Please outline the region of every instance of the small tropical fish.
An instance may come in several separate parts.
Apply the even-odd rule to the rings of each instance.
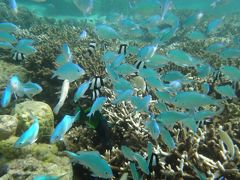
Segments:
[[[94,174],[94,176],[96,176],[102,178],[113,178],[113,174],[110,166],[101,156],[98,151],[81,151],[76,154],[72,152],[68,151],[64,151],[72,160],[90,169]]]
[[[175,148],[175,146],[176,148],[175,143],[171,135],[167,129],[160,123],[159,126],[161,134],[162,139],[169,149],[171,149],[171,150]]]
[[[188,109],[198,108],[205,105],[211,105],[209,104],[215,105],[219,105],[217,100],[205,94],[201,94],[195,91],[187,91],[185,92],[179,92],[173,99],[172,103],[177,106],[180,107]]]
[[[64,138],[64,136],[67,132],[72,126],[75,121],[79,118],[80,112],[80,111],[76,113],[75,116],[65,115],[63,119],[58,124],[55,128],[50,138],[50,143],[56,143],[58,141],[62,141]]]
[[[156,91],[156,95],[159,100],[160,101],[165,102],[169,102],[167,103],[171,102],[172,97],[169,92],[165,91]]]
[[[7,42],[0,42],[0,48],[5,49],[13,49],[14,48],[11,43]]]
[[[67,174],[64,174],[60,176],[46,175],[38,175],[33,177],[33,180],[59,180],[65,176]]]
[[[147,84],[147,86],[151,87],[151,88],[159,90],[166,89],[166,86],[162,83],[160,79],[156,77],[146,77],[145,80]]]
[[[206,51],[210,52],[211,53],[219,53],[224,47],[225,49],[225,44],[221,42],[217,42],[212,44],[211,44],[207,47]]]
[[[138,60],[137,59],[134,63],[135,68],[139,70],[143,68],[147,68],[144,61]]]
[[[71,62],[68,62],[66,63],[61,66],[55,71],[54,72],[53,76],[51,77],[53,78],[57,76],[58,76],[58,79],[64,80],[68,79],[70,83],[71,82],[72,82],[78,79],[83,75],[85,74],[85,71],[77,64],[75,64]]]
[[[74,102],[77,102],[80,98],[84,97],[84,95],[88,89],[90,85],[91,81],[87,81],[85,82],[79,86],[77,90],[74,95]]]
[[[71,62],[72,60],[72,54],[70,48],[67,43],[64,43],[62,46],[61,53],[62,51],[62,54],[66,60],[66,62]]]
[[[122,145],[121,147],[121,151],[126,159],[131,160],[129,161],[134,161],[135,160],[134,157],[135,153],[129,148],[126,146]]]
[[[237,97],[233,88],[229,85],[221,85],[223,86],[219,86],[215,87],[215,90],[220,94],[222,94],[220,95],[224,98],[232,98]]]
[[[131,172],[133,180],[140,180],[143,178],[140,178],[135,164],[136,163],[130,162],[130,166],[129,164]]]
[[[184,67],[187,66],[193,66],[197,63],[193,61],[195,60],[191,57],[191,55],[183,51],[178,49],[173,49],[175,50],[171,50],[168,52],[168,56],[171,61],[177,65]]]
[[[148,157],[147,160],[148,162],[147,161],[148,165],[149,165],[153,155],[153,144],[150,142],[148,142],[147,147],[147,153]],[[159,129],[159,131],[160,131],[160,130]]]
[[[30,39],[23,38],[18,41],[18,45],[21,45],[32,46],[34,42],[34,40]]]
[[[85,40],[87,37],[87,33],[84,29],[83,31],[81,31],[79,35],[80,39],[81,40]]]
[[[118,52],[118,54],[121,54],[126,55],[127,53],[127,49],[126,51],[127,47],[127,44],[120,44]]]
[[[119,76],[114,70],[111,66],[112,65],[107,64],[106,66],[106,70],[105,68],[107,75],[108,73],[108,76],[111,80],[113,82],[117,82],[118,81],[120,77]]]
[[[208,94],[210,90],[210,85],[206,82],[205,82],[201,84],[201,89],[204,94]]]
[[[193,41],[203,40],[206,39],[205,33],[204,35],[202,32],[198,31],[190,31],[192,32],[188,32],[186,36]]]
[[[17,75],[13,75],[10,79],[9,84],[11,88],[13,93],[14,93],[16,99],[17,96],[22,97],[23,97],[24,93],[23,95],[22,88],[22,84],[18,76]]]
[[[165,89],[170,92],[175,93],[181,90],[182,88],[182,84],[180,80],[174,80],[176,81],[171,81],[169,84],[165,85]]]
[[[122,101],[126,101],[130,99],[134,92],[132,89],[128,89],[130,90],[126,90],[122,92],[121,92],[117,95],[115,100],[112,101],[113,104],[117,104],[117,105],[121,103]]]
[[[129,30],[133,30],[137,28],[138,28],[138,26],[132,19],[128,18],[125,18],[121,20],[120,23],[121,27],[124,29]]]
[[[175,111],[164,111],[166,112],[161,112],[156,118],[158,122],[162,122],[160,123],[164,125],[164,126],[172,128],[176,122],[180,121],[188,117],[189,115],[187,113]]]
[[[99,24],[101,25],[97,25],[95,29],[95,31],[99,38],[104,40],[117,39],[121,38],[119,34],[115,29],[108,25],[104,24]]]
[[[159,73],[153,69],[149,68],[143,68],[139,70],[139,75],[144,78],[154,78],[152,77],[158,78],[159,77]]]
[[[43,90],[41,86],[36,83],[28,82],[26,84],[25,82],[22,86],[22,90],[25,95],[29,98],[31,98],[36,95],[42,92],[42,90]]]
[[[80,10],[83,14],[84,15],[90,14],[93,8],[93,2],[95,1],[91,0],[73,0],[74,5]]]
[[[59,111],[63,105],[66,99],[68,94],[69,88],[70,83],[68,79],[66,79],[65,81],[64,79],[61,90],[61,94],[59,100],[57,104],[54,108],[53,111],[55,114],[58,114]]]
[[[216,31],[217,28],[222,24],[223,20],[224,19],[215,19],[211,21],[210,21],[207,27],[206,32],[208,34],[212,33],[212,32]]]
[[[17,13],[18,11],[16,0],[9,0],[9,6],[13,11],[13,12]]]
[[[161,77],[162,80],[168,82],[176,81],[185,82],[189,82],[189,80],[185,77],[184,73],[183,75],[180,71],[169,71]]]
[[[116,91],[123,91],[131,89],[133,89],[133,88],[130,82],[126,80],[123,78],[119,78],[118,81],[114,82],[113,85],[113,89]]]
[[[198,77],[203,78],[209,75],[209,74],[213,73],[213,69],[210,65],[206,63],[207,64],[202,64],[196,67],[197,72],[198,76]]]
[[[237,67],[233,66],[222,66],[220,69],[220,70],[224,75],[225,77],[235,82],[239,81],[240,79],[240,71]]]
[[[129,75],[137,72],[138,70],[132,65],[127,63],[123,63],[125,64],[122,64],[115,68],[115,72],[118,74],[123,75]]]
[[[168,108],[166,104],[162,102],[157,102],[159,103],[155,104],[155,107],[162,112],[167,111],[168,111]]]
[[[194,117],[189,117],[187,118],[186,118],[182,120],[181,121],[184,126],[191,129],[195,134],[197,131],[198,126],[197,125],[196,121]]]
[[[190,16],[183,22],[183,26],[188,27],[194,25],[196,25],[201,20],[204,15],[202,12],[198,12],[200,13],[194,14]]]
[[[17,41],[16,37],[13,35],[6,32],[1,32],[0,30],[0,41],[7,42],[8,42],[12,44],[12,43],[16,43]]]
[[[125,55],[124,54],[120,54],[118,55],[114,58],[114,59],[111,64],[111,67],[115,69],[121,65],[121,64],[125,62]]]
[[[238,48],[224,48],[222,52],[220,53],[220,57],[224,59],[231,58],[236,58],[240,57],[240,49]]]
[[[150,119],[149,121],[145,122],[145,126],[146,128],[149,132],[149,133],[153,139],[157,140],[160,134],[160,131],[159,126],[155,119],[153,114],[151,114]]]
[[[24,61],[26,57],[23,53],[16,52],[12,55],[12,59],[15,61],[19,62]]]
[[[161,3],[160,8],[161,6],[161,20],[163,21],[164,20],[167,13],[171,7],[172,3],[172,1],[168,0],[162,0]]]
[[[26,55],[31,55],[37,52],[37,50],[32,46],[27,45],[17,44],[15,48],[13,49],[17,52],[22,53]]]
[[[135,110],[137,111],[141,111],[148,112],[148,110],[150,103],[151,99],[151,95],[148,95],[146,96],[142,98],[141,98],[137,96],[132,96],[131,101],[134,106],[135,106]]]
[[[104,81],[105,81],[102,77],[98,76],[94,76],[96,77],[92,78],[92,80],[91,80],[89,88],[92,90],[97,89],[102,89],[102,88],[104,85]]]
[[[149,61],[149,60],[155,53],[158,47],[158,45],[149,45],[145,46],[139,50],[138,55],[137,53],[137,58],[142,61]]]
[[[147,67],[155,69],[156,68],[160,68],[166,65],[170,60],[165,56],[157,54],[156,54],[150,58],[148,62],[145,63],[145,64]]]
[[[64,56],[63,54],[58,54],[56,58],[56,64],[59,66],[61,66],[67,62],[67,61]]]
[[[8,22],[1,22],[0,25],[0,31],[10,33],[12,33],[18,30],[18,28],[15,24]]]
[[[107,98],[105,97],[97,97],[92,106],[90,111],[87,115],[87,117],[92,117],[90,116],[94,115],[94,113],[98,110],[100,110],[107,100]]]
[[[96,46],[96,42],[95,41],[91,41],[89,44],[87,51],[84,55],[84,56],[89,57],[93,56],[95,52]]]
[[[91,99],[92,101],[96,100],[96,98],[100,96],[102,93],[100,89],[94,89],[92,90],[91,91]]]
[[[6,108],[9,104],[11,100],[12,94],[13,93],[11,88],[8,84],[4,91],[2,95],[1,102],[1,106],[4,108]]]
[[[139,153],[135,153],[134,156],[134,157],[138,163],[138,164],[140,168],[144,173],[148,175],[149,173],[149,168],[147,160],[141,155]]]
[[[35,116],[33,118],[34,120],[33,124],[22,134],[16,142],[14,146],[16,148],[21,148],[27,145],[33,144],[37,139],[38,134],[39,130],[39,122],[37,117]]]

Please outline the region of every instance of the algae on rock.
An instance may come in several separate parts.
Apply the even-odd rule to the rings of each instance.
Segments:
[[[49,138],[51,134],[54,127],[54,116],[52,110],[49,105],[43,102],[37,101],[26,101],[16,105],[12,112],[12,115],[16,116],[18,120],[17,130],[16,135],[19,136],[33,123],[30,113],[37,116],[39,120],[40,127],[39,131],[38,140],[37,142],[49,142]]]
[[[9,168],[7,173],[0,179],[29,179],[33,179],[33,176],[38,175],[46,174],[59,176],[65,174],[67,174],[61,179],[65,180],[72,179],[72,169],[70,161],[67,157],[62,157],[58,156],[58,149],[56,145],[43,144],[39,144],[35,143],[19,149],[14,148],[13,146],[17,139],[15,136],[11,136],[10,138],[6,140],[0,141],[0,152],[6,160],[5,161]]]
[[[10,136],[15,134],[17,126],[17,120],[14,116],[6,115],[0,115],[0,140],[3,140],[9,138]]]

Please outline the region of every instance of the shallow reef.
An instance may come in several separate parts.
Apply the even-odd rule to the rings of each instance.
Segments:
[[[63,179],[74,179],[89,178],[91,173],[87,170],[74,164],[73,170],[70,161],[61,151],[66,150],[75,152],[87,150],[99,150],[111,167],[117,180],[125,173],[131,174],[129,164],[120,150],[121,145],[125,145],[147,158],[147,144],[149,140],[154,146],[154,152],[159,158],[159,163],[151,169],[151,174],[143,179],[195,179],[203,172],[210,179],[223,176],[227,179],[240,179],[240,127],[240,106],[239,99],[224,100],[224,112],[209,119],[210,123],[200,125],[196,133],[185,127],[180,123],[176,123],[170,131],[171,135],[177,146],[171,151],[160,137],[156,142],[149,134],[143,123],[148,119],[148,113],[137,113],[131,103],[126,102],[116,105],[110,103],[115,97],[110,83],[106,82],[103,93],[108,99],[102,110],[102,115],[108,122],[110,131],[111,147],[105,146],[99,134],[99,130],[86,124],[85,120],[80,118],[64,137],[64,141],[53,145],[49,145],[49,136],[54,127],[65,114],[74,114],[76,106],[86,109],[91,106],[91,101],[82,101],[75,104],[72,100],[66,101],[59,114],[54,117],[51,107],[55,106],[57,97],[56,93],[61,87],[61,81],[55,78],[51,80],[52,72],[57,66],[55,62],[57,54],[60,54],[60,47],[66,41],[71,48],[75,61],[88,72],[82,79],[78,81],[77,85],[93,76],[99,76],[106,77],[105,68],[101,58],[104,51],[100,46],[107,43],[108,50],[118,50],[119,42],[113,40],[106,42],[99,39],[94,33],[91,25],[83,21],[71,20],[57,21],[53,19],[37,17],[25,9],[19,11],[18,17],[13,16],[4,3],[1,3],[0,21],[7,20],[22,26],[15,36],[30,38],[36,42],[37,53],[30,56],[23,62],[19,64],[11,60],[11,55],[6,51],[0,53],[0,72],[5,72],[0,77],[0,90],[5,87],[10,75],[14,73],[18,73],[22,81],[30,80],[39,83],[45,91],[35,97],[33,101],[23,101],[27,99],[18,99],[5,110],[1,109],[0,114],[11,114],[16,118],[18,123],[16,132],[10,132],[8,139],[0,140],[0,168],[7,164],[8,168],[7,174],[3,175],[0,179],[30,179],[35,175],[39,174],[61,175],[66,173]],[[219,56],[206,52],[205,48],[214,42],[231,42],[230,33],[239,35],[240,24],[234,23],[226,23],[220,32],[215,36],[202,41],[190,41],[186,38],[180,38],[184,31],[180,31],[174,39],[158,48],[157,53],[164,54],[172,49],[180,48],[194,56],[203,59],[213,67],[218,68],[223,64],[235,66],[240,68],[240,58],[234,58],[224,62]],[[203,80],[195,76],[197,71],[192,68],[180,67],[170,63],[158,71],[162,74],[173,69],[181,72],[194,82],[194,88],[200,91],[200,86],[203,82],[207,82],[212,86],[209,95],[221,98],[214,88],[217,83],[223,84],[230,82],[224,78],[214,81],[213,77],[207,77]],[[28,147],[14,150],[13,145],[19,135],[29,127],[31,120],[30,111],[40,119],[40,137],[38,142]],[[234,154],[229,153],[227,146],[220,142],[222,131],[226,132],[233,142]],[[94,55],[90,58],[84,58],[90,41],[95,41],[98,46]],[[78,37],[83,28],[87,31],[89,38],[81,42]],[[76,84],[72,84],[69,91],[68,99],[73,99]],[[226,22],[238,21],[240,14],[230,17]],[[151,111],[158,114],[162,111],[154,108],[155,100],[150,106]],[[132,63],[135,59],[134,54],[126,60]],[[140,47],[145,46],[144,42],[135,43]],[[197,26],[205,27],[207,20]],[[185,90],[189,90],[188,85],[184,85]],[[150,91],[155,99],[154,91]],[[205,109],[215,109],[210,106]],[[174,105],[169,108],[174,109]]]

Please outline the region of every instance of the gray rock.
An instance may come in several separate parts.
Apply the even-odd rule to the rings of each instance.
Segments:
[[[9,138],[10,136],[15,134],[17,127],[17,121],[16,117],[9,115],[0,115],[0,140],[3,140]]]

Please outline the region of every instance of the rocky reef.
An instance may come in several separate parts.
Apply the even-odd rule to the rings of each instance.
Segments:
[[[73,103],[72,98],[76,87],[72,84],[67,101],[59,114],[54,118],[51,108],[56,104],[57,98],[56,92],[58,92],[62,81],[55,79],[51,79],[52,71],[57,67],[55,63],[56,55],[60,53],[60,47],[66,41],[71,48],[75,62],[79,63],[88,73],[83,79],[88,79],[94,75],[107,76],[101,58],[103,51],[100,46],[107,43],[110,50],[116,51],[118,47],[118,42],[114,41],[105,42],[98,39],[92,30],[91,24],[86,26],[86,22],[73,20],[58,21],[46,18],[38,18],[26,10],[21,10],[18,18],[14,17],[6,8],[3,3],[3,9],[0,13],[0,17],[16,23],[23,28],[15,35],[19,37],[25,37],[33,39],[38,52],[30,56],[20,65],[16,65],[10,59],[10,52],[3,52],[5,61],[0,60],[0,70],[5,75],[0,77],[0,89],[4,88],[10,76],[17,72],[23,80],[30,80],[39,83],[45,90],[32,101],[17,100],[16,105],[12,111],[14,104],[0,114],[13,114],[0,116],[0,156],[0,167],[7,167],[7,173],[0,178],[7,179],[31,179],[35,175],[40,174],[61,175],[66,174],[63,179],[72,179],[72,167],[69,159],[60,152],[66,149],[74,152],[86,150],[99,150],[111,166],[117,180],[125,173],[130,174],[129,163],[123,156],[120,150],[121,145],[125,145],[138,152],[146,157],[147,151],[146,146],[149,140],[154,146],[154,152],[159,158],[159,163],[146,179],[195,179],[203,173],[210,179],[218,178],[222,176],[228,179],[240,179],[239,165],[240,157],[239,149],[240,145],[240,104],[234,100],[224,101],[225,108],[222,114],[208,120],[211,122],[200,126],[196,133],[183,127],[181,123],[176,124],[170,132],[176,143],[176,148],[171,151],[160,137],[157,141],[152,139],[144,127],[144,123],[148,117],[148,114],[141,114],[134,111],[134,107],[129,103],[125,103],[115,106],[110,103],[115,97],[110,84],[106,83],[104,94],[109,99],[102,111],[102,115],[108,122],[111,131],[110,136],[112,143],[112,148],[105,148],[95,129],[90,127],[83,121],[75,123],[65,137],[64,142],[53,145],[48,144],[50,135],[54,127],[65,114],[72,114],[78,106],[87,106],[90,102]],[[171,43],[161,46],[156,53],[165,54],[169,49],[179,48],[199,58],[204,59],[215,68],[219,68],[223,62],[219,56],[208,53],[204,50],[209,44],[219,41],[229,43],[231,40],[226,32],[221,38],[209,38],[203,41],[193,42],[180,37],[183,32],[179,32],[179,36],[173,38],[178,39],[177,43]],[[37,116],[40,122],[40,134],[37,143],[22,149],[14,149],[13,145],[19,135],[28,128],[31,123],[30,112]],[[194,85],[197,90],[202,82],[194,76],[194,70],[169,64],[160,73],[166,72],[170,69],[178,70],[196,81]],[[228,147],[221,142],[222,131],[226,132],[233,142],[234,155],[230,154]],[[98,45],[94,56],[86,59],[84,55],[90,41],[95,41]],[[79,40],[78,34],[83,28],[88,31],[89,38],[84,42]],[[240,67],[239,59],[232,59],[223,63]],[[89,177],[90,173],[83,168],[84,174],[77,177]],[[236,29],[232,23],[225,25],[236,33]],[[150,107],[157,115],[160,111]],[[129,57],[128,61],[132,62],[135,57]],[[203,81],[212,82],[212,77]],[[144,46],[143,42],[138,44],[139,48]],[[205,26],[207,22],[204,22],[198,26]],[[216,95],[214,89],[211,95]],[[223,35],[224,32],[217,32]]]

